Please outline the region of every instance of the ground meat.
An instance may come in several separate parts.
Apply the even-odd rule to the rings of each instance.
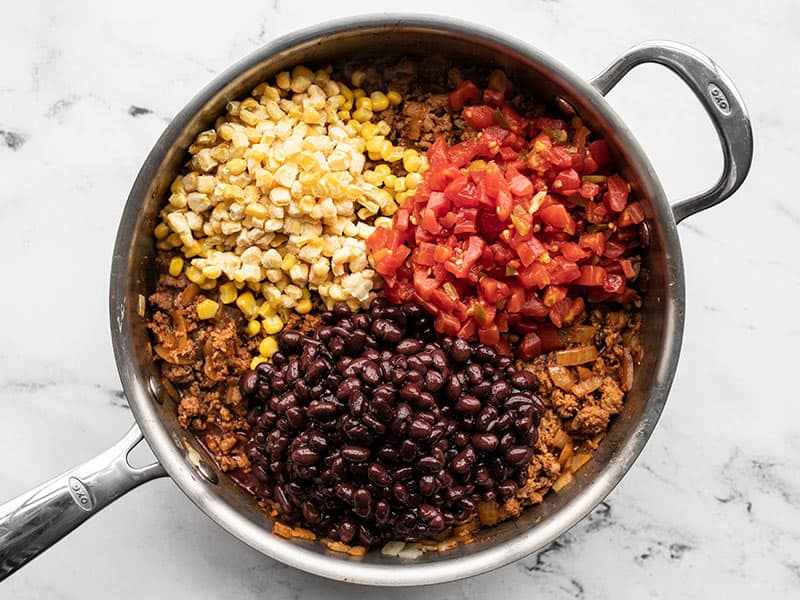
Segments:
[[[573,420],[571,429],[579,435],[585,437],[593,436],[606,430],[609,423],[610,415],[608,411],[598,406],[588,405],[580,409]]]
[[[575,395],[563,391],[559,389],[554,389],[551,396],[552,405],[557,415],[563,419],[568,419],[574,417],[580,407],[578,399]]]
[[[247,408],[238,389],[238,378],[248,367],[260,338],[249,338],[244,332],[244,321],[239,311],[223,305],[215,318],[203,321],[198,319],[196,305],[207,297],[216,298],[216,292],[203,292],[183,277],[172,277],[167,272],[169,261],[172,257],[171,253],[160,252],[156,262],[160,274],[154,291],[148,299],[151,313],[148,326],[152,335],[156,359],[159,363],[166,389],[176,397],[178,420],[183,427],[197,433],[204,433],[201,439],[224,471],[250,468],[243,447],[248,427],[245,417]]]

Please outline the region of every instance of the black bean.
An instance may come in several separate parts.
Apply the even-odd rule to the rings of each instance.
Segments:
[[[335,403],[330,401],[315,400],[310,404],[306,410],[306,414],[313,419],[323,420],[327,420],[336,415],[337,407]]]
[[[472,443],[475,448],[484,452],[490,452],[497,448],[499,444],[499,440],[496,434],[490,433],[477,433],[472,435]]]
[[[460,338],[456,338],[453,342],[450,352],[451,355],[454,360],[459,363],[464,363],[468,361],[472,354],[472,351],[468,342]]]
[[[372,508],[372,496],[368,490],[364,488],[360,488],[353,494],[353,509],[355,514],[363,518],[367,518],[371,514]]]
[[[507,449],[505,456],[507,462],[512,465],[517,466],[529,462],[533,452],[528,448],[524,446],[515,446]]]
[[[433,370],[429,370],[425,376],[425,389],[429,392],[434,393],[441,389],[444,384],[444,378],[440,372]]]
[[[259,382],[259,376],[257,372],[250,370],[251,371],[246,371],[239,381],[239,387],[242,395],[246,396],[254,394],[257,389]]]
[[[520,390],[526,391],[530,390],[531,391],[535,390],[537,386],[537,380],[534,374],[526,370],[519,370],[514,373],[511,378],[511,383]]]
[[[408,432],[411,437],[417,439],[422,439],[426,438],[430,435],[432,428],[431,424],[419,418],[413,420],[410,424]]]
[[[342,457],[351,462],[359,462],[367,460],[371,453],[369,448],[352,444],[344,444],[341,449],[341,453]]]
[[[492,363],[496,359],[497,355],[496,351],[489,346],[485,345],[481,345],[474,351],[474,357],[476,361],[483,363]]]
[[[319,454],[308,447],[301,447],[294,450],[291,455],[293,461],[300,465],[312,465],[319,461]]]
[[[455,410],[460,413],[470,415],[475,414],[481,410],[481,402],[473,396],[467,396],[462,396],[455,402]]]
[[[417,353],[421,350],[422,346],[420,342],[416,339],[412,338],[408,338],[400,341],[396,346],[396,352],[400,354],[407,355],[412,355]]]

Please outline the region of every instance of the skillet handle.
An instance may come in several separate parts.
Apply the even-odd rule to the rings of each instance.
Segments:
[[[751,165],[753,149],[753,138],[750,120],[742,99],[728,76],[707,56],[688,46],[668,41],[650,41],[631,48],[590,83],[605,96],[632,68],[644,63],[657,63],[670,69],[684,81],[699,99],[713,123],[721,143],[724,160],[723,172],[716,184],[708,190],[673,205],[673,212],[676,222],[719,203],[734,193],[746,178]]]
[[[130,465],[127,458],[129,453],[143,438],[138,426],[134,425],[122,440],[100,455],[69,471],[0,505],[0,582],[113,501],[144,482],[167,475],[159,463],[140,468],[135,468]]]

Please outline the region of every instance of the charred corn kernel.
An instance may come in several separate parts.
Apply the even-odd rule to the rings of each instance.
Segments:
[[[355,70],[351,76],[351,81],[352,85],[356,88],[360,88],[360,87],[363,82],[365,78],[366,74],[363,70]]]
[[[372,110],[378,112],[385,110],[389,107],[389,101],[387,97],[384,93],[379,91],[374,91],[370,96],[372,106]]]
[[[219,287],[219,297],[220,301],[224,304],[231,304],[236,300],[238,295],[238,291],[235,284],[229,281],[223,284]]]
[[[239,295],[236,300],[236,304],[247,319],[252,319],[256,315],[257,307],[253,293],[248,291]]]
[[[262,357],[270,358],[277,352],[278,348],[277,340],[271,335],[262,340],[259,345],[259,352]]]
[[[178,277],[181,273],[183,269],[184,264],[184,260],[180,257],[175,257],[170,260],[169,266],[169,274],[174,277]]]
[[[255,370],[259,364],[265,363],[269,362],[269,359],[263,356],[259,355],[260,356],[256,356],[251,360],[250,367],[251,370]]]
[[[295,311],[299,314],[306,314],[311,311],[312,307],[312,301],[308,298],[302,298],[295,306]]]
[[[261,324],[256,320],[252,320],[248,322],[248,323],[245,329],[247,334],[252,337],[260,333],[261,329]]]
[[[206,278],[203,276],[201,271],[195,267],[190,265],[191,266],[186,267],[185,274],[187,278],[192,282],[198,285],[205,282]]]
[[[392,106],[397,106],[402,102],[402,98],[401,94],[393,90],[389,90],[386,95],[389,102]]]
[[[276,313],[275,315],[269,316],[264,319],[262,324],[265,332],[271,335],[275,334],[279,332],[284,328],[284,324],[281,318]]]
[[[164,240],[170,235],[170,231],[169,226],[162,222],[157,225],[154,229],[154,236],[159,240]]]
[[[364,123],[370,121],[373,115],[372,111],[364,108],[359,108],[352,113],[353,118],[360,123]]]
[[[264,205],[254,202],[247,205],[245,209],[245,214],[251,217],[254,217],[260,219],[266,219],[269,215],[268,209]]]
[[[408,149],[403,152],[403,168],[409,173],[414,173],[419,172],[422,164],[421,158],[418,152],[413,149]]]
[[[197,305],[197,310],[198,318],[202,320],[209,319],[213,318],[216,314],[219,307],[218,303],[210,299],[206,299],[201,302]]]
[[[355,105],[357,109],[363,109],[373,111],[373,106],[370,97],[361,97],[357,99]]]
[[[281,264],[281,269],[288,272],[291,268],[297,264],[297,260],[295,256],[291,253],[287,253],[283,258]]]

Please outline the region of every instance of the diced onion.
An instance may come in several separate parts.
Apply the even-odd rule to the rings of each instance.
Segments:
[[[556,352],[556,363],[561,366],[573,366],[593,361],[597,358],[599,354],[596,347],[592,346],[582,346],[580,347],[567,349]]]
[[[576,472],[589,461],[593,456],[589,453],[576,453],[572,458],[570,464],[570,472]]]
[[[390,541],[385,544],[381,550],[381,554],[389,556],[397,556],[404,548],[406,544],[401,541]]]
[[[576,396],[580,398],[594,391],[600,387],[602,383],[601,377],[592,376],[574,385],[571,391]]]
[[[596,332],[596,327],[589,325],[576,325],[572,327],[563,329],[559,332],[561,340],[566,343],[572,343],[587,344],[591,343]]]
[[[575,383],[575,382],[572,372],[562,366],[548,366],[548,372],[554,384],[558,387],[566,391],[570,391]]]
[[[634,365],[631,353],[626,347],[623,351],[621,375],[621,387],[624,392],[627,392],[631,390],[633,386],[634,372]]]
[[[559,492],[571,482],[573,478],[572,474],[570,472],[566,472],[559,477],[552,485],[552,490],[557,493]]]

